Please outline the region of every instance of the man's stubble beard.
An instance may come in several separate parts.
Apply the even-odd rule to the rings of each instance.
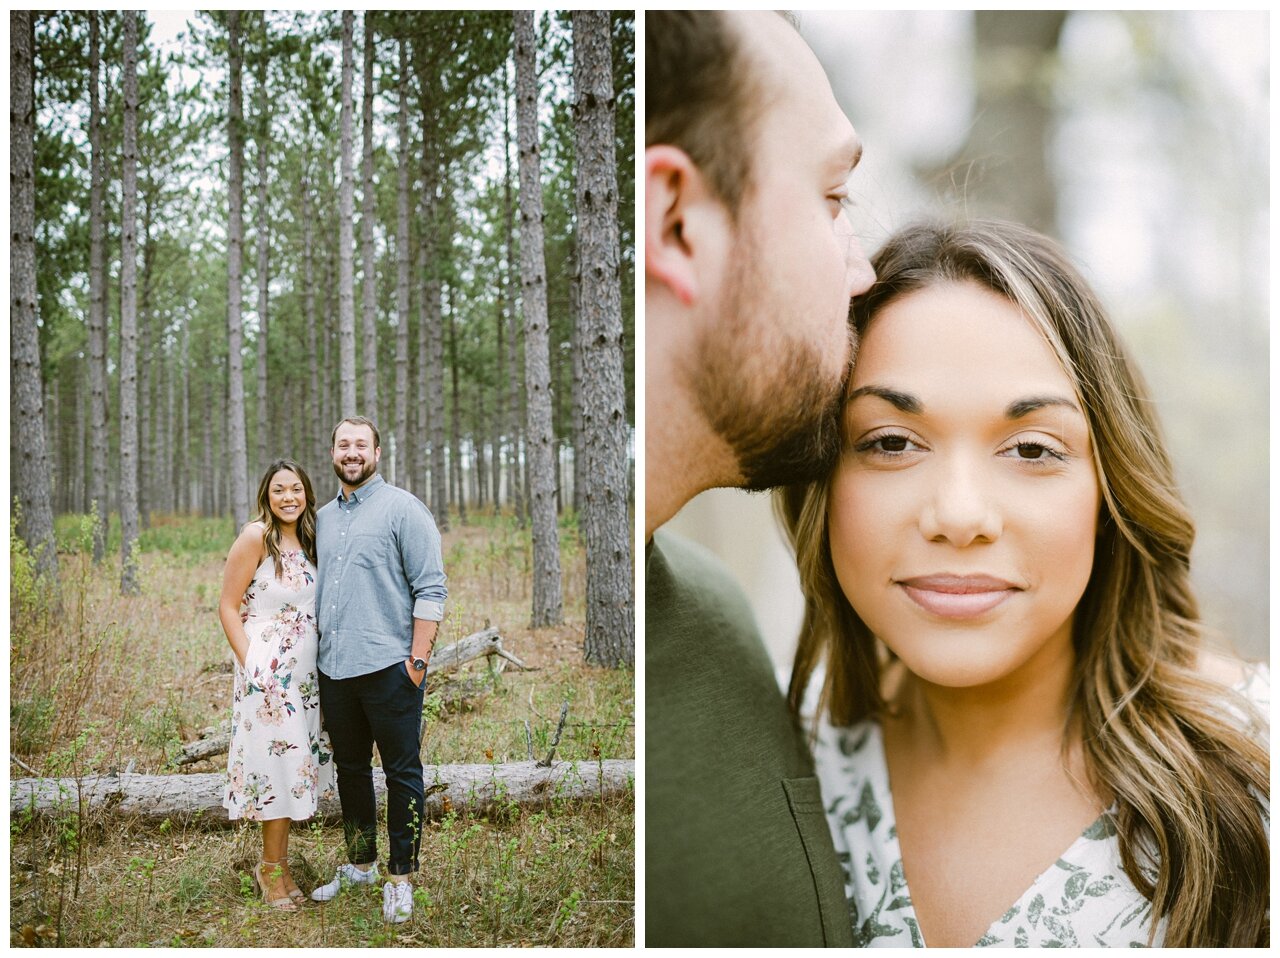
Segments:
[[[834,468],[841,444],[841,420],[849,362],[838,375],[827,372],[826,358],[816,345],[787,336],[784,325],[766,313],[785,311],[785,294],[770,288],[762,266],[764,261],[751,241],[741,238],[740,254],[728,283],[728,292],[721,320],[704,333],[698,346],[701,363],[693,384],[704,415],[737,456],[743,488],[755,491],[823,478]],[[772,323],[778,330],[779,343],[768,342],[760,331]],[[847,328],[850,358],[854,341],[852,327]],[[772,356],[763,352],[777,348]]]
[[[371,461],[364,464],[358,477],[353,481],[348,479],[344,473],[343,466],[336,462],[333,465],[335,473],[341,482],[354,488],[359,487],[376,473],[377,465],[377,461]]]

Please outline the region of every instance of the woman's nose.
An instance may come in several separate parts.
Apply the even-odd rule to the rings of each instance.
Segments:
[[[981,542],[994,542],[1002,532],[1002,518],[989,480],[981,466],[967,457],[955,456],[941,462],[935,472],[929,493],[922,504],[920,519],[920,531],[928,541],[946,542],[958,548]]]

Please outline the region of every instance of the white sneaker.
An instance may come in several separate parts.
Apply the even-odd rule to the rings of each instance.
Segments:
[[[366,872],[351,864],[347,863],[340,865],[334,879],[329,883],[316,887],[311,893],[312,900],[320,902],[334,900],[344,887],[351,885],[371,885],[377,882],[378,877],[378,869],[375,861]]]
[[[383,917],[385,921],[393,923],[401,923],[411,918],[413,903],[413,890],[411,885],[407,880],[400,882],[385,882],[383,889]]]

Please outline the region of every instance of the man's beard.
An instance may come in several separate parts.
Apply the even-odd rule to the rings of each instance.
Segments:
[[[774,319],[759,314],[783,303],[762,286],[759,257],[748,255],[739,260],[746,265],[731,277],[731,293],[721,325],[704,336],[699,346],[699,369],[693,384],[703,412],[719,436],[728,443],[736,455],[745,488],[755,491],[823,478],[834,468],[840,450],[846,369],[836,377],[827,372],[827,361],[817,346],[781,336],[781,344],[763,341],[758,328]]]
[[[375,474],[377,466],[376,461],[362,461],[363,465],[361,471],[354,480],[348,479],[344,471],[345,465],[334,461],[334,470],[340,481],[354,488],[361,485]]]

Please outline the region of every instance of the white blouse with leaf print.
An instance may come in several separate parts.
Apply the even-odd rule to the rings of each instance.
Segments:
[[[819,724],[814,756],[830,830],[845,875],[845,889],[855,942],[858,947],[925,947],[904,874],[880,726],[871,720],[846,728],[834,728],[823,719]],[[1123,872],[1112,814],[1105,811],[987,930],[975,944],[979,947],[1146,947],[1150,930],[1151,906]],[[1264,718],[1269,717],[1269,671],[1266,665],[1255,665],[1235,687],[1256,705]],[[1164,921],[1157,927],[1154,945],[1163,944]],[[1265,727],[1252,729],[1264,744],[1270,731]],[[1269,818],[1269,801],[1260,795],[1260,812]]]

